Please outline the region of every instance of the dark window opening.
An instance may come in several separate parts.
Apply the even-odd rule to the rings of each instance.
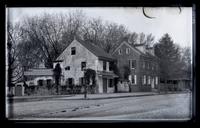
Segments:
[[[43,80],[38,80],[38,84],[39,86],[43,86]]]
[[[68,84],[71,85],[73,84],[73,78],[68,78]]]
[[[86,67],[86,62],[81,62],[81,71],[83,71]]]
[[[106,71],[106,61],[103,61],[103,70]]]
[[[47,79],[47,86],[50,86],[51,84],[51,79]]]
[[[129,60],[129,66],[131,69],[135,69],[136,67],[136,60]]]
[[[135,80],[134,75],[131,76],[132,82],[132,84],[135,84]]]
[[[113,87],[113,79],[109,79],[109,87]]]
[[[109,71],[113,71],[113,67],[114,63],[113,62],[109,62]]]
[[[64,70],[70,70],[70,66],[68,66],[64,68],[66,69]]]
[[[71,49],[71,55],[75,55],[76,53],[76,49],[77,48],[73,47]]]

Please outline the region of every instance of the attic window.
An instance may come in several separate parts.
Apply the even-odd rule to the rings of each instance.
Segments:
[[[130,48],[126,48],[126,54],[129,54],[130,52]]]
[[[121,55],[121,49],[118,50],[119,55]]]
[[[77,48],[73,47],[71,49],[71,55],[75,55],[76,53],[76,49]]]
[[[70,70],[70,66],[68,66],[64,68],[66,69],[64,70]]]

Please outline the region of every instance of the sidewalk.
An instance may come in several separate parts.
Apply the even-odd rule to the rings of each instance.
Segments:
[[[87,100],[92,100],[103,99],[118,98],[132,97],[147,96],[156,95],[159,93],[155,92],[132,92],[130,93],[115,93],[99,94],[87,94]],[[70,97],[53,98],[55,99],[59,99],[74,100],[79,100],[84,99],[84,94],[80,94]]]
[[[166,93],[150,92],[132,92],[128,93],[111,93],[95,94],[87,94],[87,100],[91,100],[104,99],[117,98],[134,97],[146,96],[159,95],[173,94],[182,93],[186,93],[184,92],[170,92]],[[25,102],[38,101],[50,99],[59,100],[83,100],[84,98],[84,94],[75,94],[77,95],[72,94],[70,95],[59,95],[43,96],[25,96],[15,97],[13,98],[14,102]]]

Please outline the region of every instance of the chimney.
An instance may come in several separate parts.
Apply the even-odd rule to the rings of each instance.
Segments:
[[[148,53],[149,53],[154,56],[155,56],[154,49],[154,47],[149,48],[147,49]]]
[[[142,52],[142,53],[146,53],[146,46],[143,44],[136,44],[135,47],[136,48]]]

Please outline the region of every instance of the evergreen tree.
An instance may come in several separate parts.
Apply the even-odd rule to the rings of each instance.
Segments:
[[[59,83],[61,76],[62,70],[59,63],[57,64],[56,65],[54,69],[53,69],[55,80],[56,85],[57,89],[57,94],[59,94]]]
[[[159,59],[160,60],[159,63],[160,68],[161,78],[162,79],[166,82],[166,80],[171,79],[169,78],[177,77],[177,74],[179,74],[181,70],[181,65],[180,54],[180,49],[173,41],[169,35],[170,34],[165,34],[159,41],[156,45],[155,43],[155,54]]]

